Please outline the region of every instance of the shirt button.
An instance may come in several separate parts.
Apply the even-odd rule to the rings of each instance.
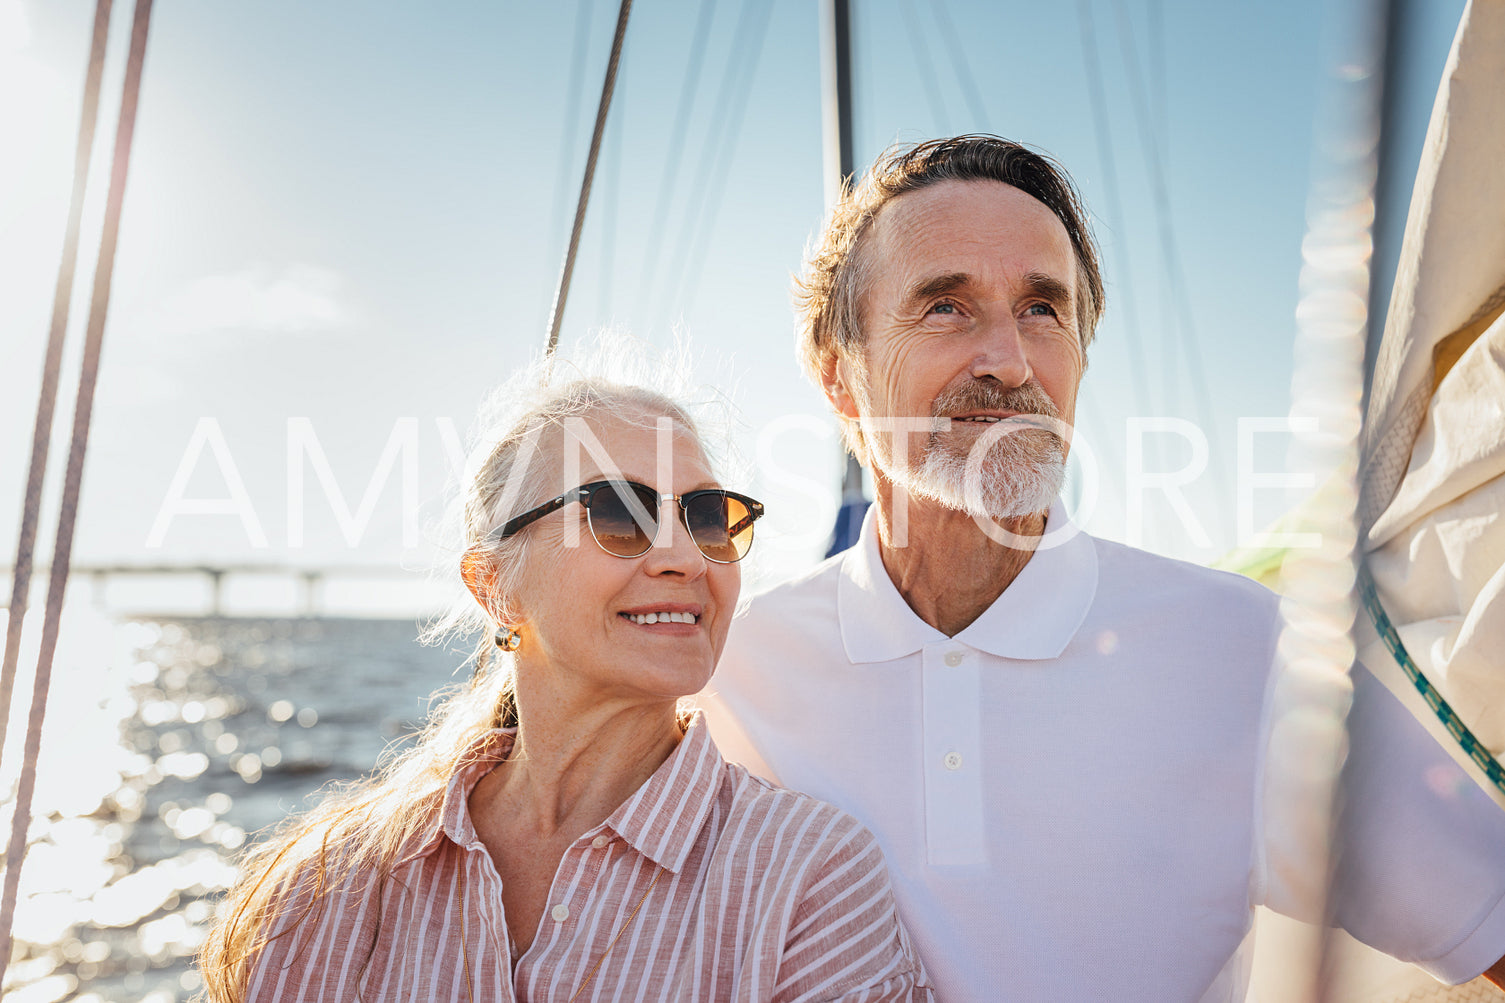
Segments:
[[[962,756],[958,753],[954,752],[950,752],[945,755],[943,761],[946,769],[953,771],[959,770],[962,765]]]
[[[960,665],[964,657],[962,653],[958,651],[951,651],[946,654],[944,658],[945,664],[950,667],[956,667]]]
[[[564,904],[557,904],[551,911],[552,918],[556,921],[562,922],[568,919],[570,912],[568,906]]]
[[[599,835],[592,840],[592,847],[596,849],[601,849],[607,846],[610,841],[605,835]]]

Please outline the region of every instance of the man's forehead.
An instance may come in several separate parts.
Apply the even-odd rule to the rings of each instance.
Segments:
[[[1072,279],[1076,265],[1074,249],[1065,226],[1049,207],[1019,188],[991,179],[943,181],[897,197],[885,205],[875,217],[869,264],[875,272],[888,272],[890,267],[906,273],[933,264],[916,260],[915,253],[923,249],[991,254],[1009,251],[1058,258],[1064,282]]]
[[[1069,243],[1069,239],[1065,226],[1051,209],[1029,193],[1004,182],[988,179],[942,181],[896,197],[884,205],[875,217],[874,227],[883,234],[899,238],[911,237],[931,226],[967,221],[1040,225],[1056,230]]]

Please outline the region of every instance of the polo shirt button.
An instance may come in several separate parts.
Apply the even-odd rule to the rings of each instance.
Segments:
[[[948,752],[945,756],[943,761],[946,769],[953,771],[959,770],[962,765],[962,756],[956,752]]]
[[[556,921],[562,922],[568,919],[570,912],[568,906],[564,904],[557,904],[551,911],[552,918]]]
[[[944,658],[945,664],[950,667],[956,667],[960,665],[964,657],[962,653],[958,651],[951,651],[946,654]]]
[[[604,835],[599,835],[592,840],[592,847],[596,849],[601,849],[607,846],[610,840]]]

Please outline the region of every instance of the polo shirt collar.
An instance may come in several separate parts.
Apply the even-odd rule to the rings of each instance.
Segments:
[[[1059,657],[1082,624],[1095,598],[1098,574],[1096,549],[1090,537],[1073,527],[1059,499],[1051,507],[1047,519],[1047,540],[1053,531],[1067,534],[1060,544],[1036,551],[1021,573],[987,610],[952,639],[1004,659],[1041,660]],[[871,506],[864,520],[859,541],[843,558],[838,589],[838,616],[846,655],[855,663],[885,661],[914,654],[928,644],[946,641],[948,637],[919,618],[897,590],[883,565],[878,544],[876,506]]]

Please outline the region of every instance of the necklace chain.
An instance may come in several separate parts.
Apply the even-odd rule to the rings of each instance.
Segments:
[[[632,923],[656,885],[664,870],[661,866],[656,871],[655,875],[647,890],[614,936],[601,956],[570,998],[570,1003],[580,996],[602,965],[617,943]]]

